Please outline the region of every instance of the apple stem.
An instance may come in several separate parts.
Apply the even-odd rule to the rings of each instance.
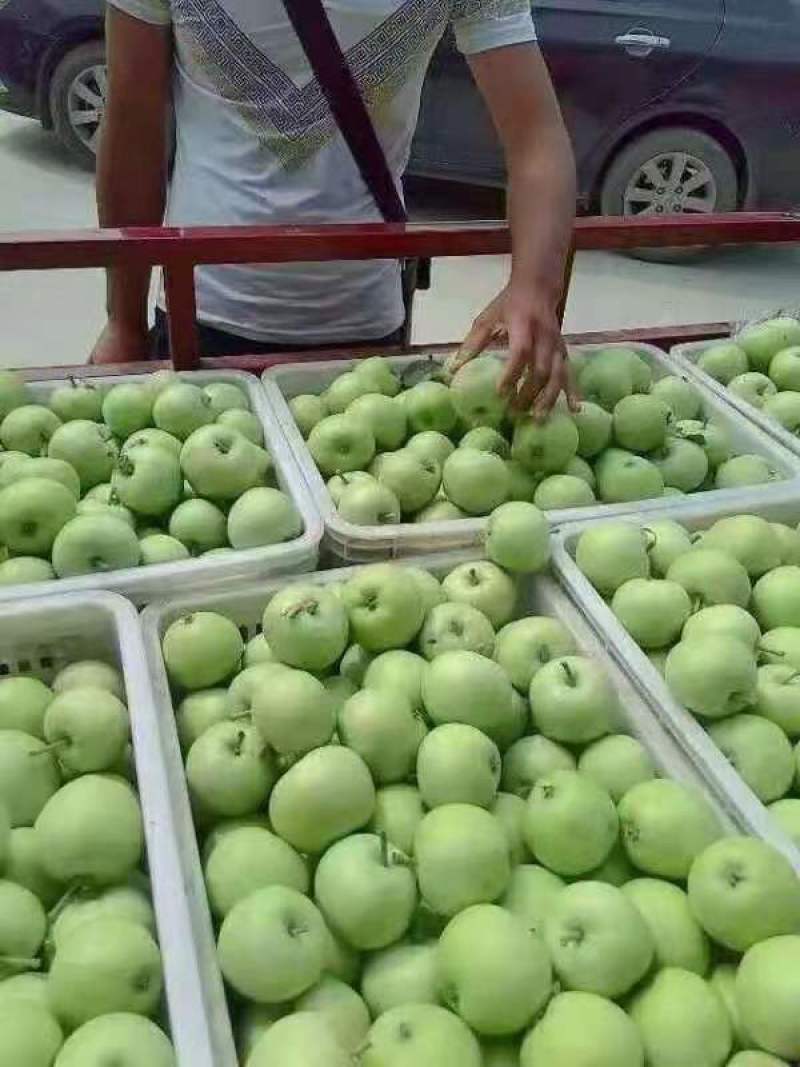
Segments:
[[[52,924],[72,899],[83,892],[85,887],[82,882],[73,882],[65,891],[58,900],[48,912],[47,917],[49,924]]]
[[[0,956],[0,965],[17,969],[26,970],[40,970],[42,965],[41,960],[30,957],[26,957],[6,956]]]
[[[566,661],[562,661],[561,666],[566,676],[567,682],[571,687],[575,687],[577,680],[574,672],[570,665]]]
[[[655,546],[657,539],[656,535],[650,528],[644,527],[642,531],[645,538],[645,547],[648,552]]]
[[[52,742],[35,752],[28,753],[31,756],[36,756],[49,753],[71,743],[67,738],[61,738]]]
[[[388,868],[390,865],[390,861],[388,847],[388,839],[385,831],[381,831],[379,834],[381,854],[381,862],[383,866]]]

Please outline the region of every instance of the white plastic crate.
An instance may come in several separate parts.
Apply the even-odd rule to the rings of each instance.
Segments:
[[[744,417],[795,455],[800,456],[800,439],[789,432],[778,422],[731,391],[698,367],[697,362],[704,352],[727,340],[723,338],[715,341],[705,341],[680,344],[673,347],[670,354],[672,359],[689,375],[691,379],[702,384],[722,398]]]
[[[719,791],[734,796],[755,820],[753,831],[780,847],[787,839],[760,801],[721,752],[698,720],[674,698],[663,676],[620,623],[606,602],[575,564],[575,551],[579,536],[587,527],[588,523],[573,523],[557,529],[554,534],[553,566],[558,579],[591,626],[609,654],[614,658],[661,722],[705,778]],[[781,495],[766,495],[755,487],[749,490],[740,490],[735,497],[713,503],[697,504],[689,500],[674,507],[667,517],[692,531],[705,529],[721,518],[743,514],[756,514],[768,520],[796,525],[800,522],[800,494],[797,489],[786,488]],[[644,527],[647,523],[647,516],[629,515],[623,520]]]
[[[345,521],[339,516],[325,484],[289,409],[288,400],[305,393],[320,394],[338,375],[356,366],[357,359],[280,365],[267,370],[262,378],[268,402],[288,441],[324,522],[326,547],[340,560],[362,562],[382,558],[398,558],[440,550],[450,550],[481,544],[487,518],[472,518],[445,522],[388,524],[380,526],[359,526]],[[800,459],[786,451],[772,438],[741,415],[714,391],[709,390],[693,380],[702,396],[705,412],[714,422],[728,430],[736,453],[756,453],[765,457],[779,474],[800,486]],[[553,525],[596,518],[611,518],[634,512],[665,512],[674,506],[674,496],[659,499],[611,505],[598,503],[585,507],[552,511],[547,514]],[[626,345],[647,361],[657,379],[680,371],[661,350],[646,344]],[[389,357],[391,366],[399,372],[421,361],[419,356]],[[706,501],[726,498],[733,490],[714,490],[692,495],[692,499]],[[605,345],[587,345],[575,349],[589,352],[609,347]],[[449,353],[438,352],[430,358],[441,364]]]
[[[117,667],[124,679],[141,809],[143,814],[147,862],[164,974],[165,1018],[180,1067],[214,1067],[207,1032],[208,1026],[177,847],[171,807],[167,801],[167,776],[148,682],[140,624],[134,607],[120,596],[103,592],[52,596],[0,606],[0,674],[33,674],[48,682],[61,667],[80,659],[101,659]]]
[[[279,487],[292,498],[302,518],[304,529],[300,537],[282,544],[199,558],[42,582],[0,587],[0,602],[21,597],[40,596],[101,589],[117,592],[140,604],[165,595],[165,591],[176,593],[231,580],[259,579],[273,574],[290,573],[312,570],[316,564],[323,531],[321,519],[284,437],[267,407],[257,377],[243,372],[221,371],[181,372],[180,378],[202,385],[223,381],[238,385],[247,394],[253,413],[260,419],[267,448],[273,461]],[[64,379],[28,382],[34,402],[45,404],[55,389],[68,383]],[[126,382],[144,382],[149,375],[116,375],[92,378],[93,383],[107,387]]]
[[[141,615],[151,680],[154,717],[159,723],[167,766],[169,796],[179,840],[183,879],[186,890],[217,1067],[236,1067],[237,1060],[223,982],[216,955],[214,932],[204,885],[201,863],[185,779],[183,762],[174,721],[174,708],[161,651],[161,638],[172,621],[191,612],[205,610],[221,612],[233,620],[248,637],[259,631],[264,607],[272,595],[291,581],[284,577],[245,588],[199,593],[192,597],[151,604]],[[547,576],[523,581],[519,615],[544,614],[560,619],[573,634],[580,649],[604,663],[619,694],[622,711],[618,730],[636,736],[649,751],[661,775],[689,783],[704,792],[730,832],[751,833],[771,840],[785,853],[800,874],[800,854],[786,837],[776,833],[760,807],[737,780],[722,784],[702,774],[651,712],[627,676],[608,654],[605,646],[556,582]],[[473,552],[453,552],[415,559],[414,563],[441,577],[460,563],[476,558]],[[356,572],[355,567],[315,574],[313,581],[321,585],[344,581]]]

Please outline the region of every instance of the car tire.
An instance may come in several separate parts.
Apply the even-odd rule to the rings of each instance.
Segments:
[[[627,144],[613,159],[601,183],[599,205],[603,215],[622,216],[669,214],[677,209],[691,215],[736,211],[741,205],[741,196],[736,167],[730,155],[718,141],[705,132],[687,127],[671,127],[654,130]],[[668,249],[638,249],[631,254],[640,259],[652,262],[678,262],[697,256],[699,249]],[[681,156],[687,157],[681,172],[699,186],[687,194],[679,184],[671,202],[670,180],[682,165]],[[664,184],[656,187],[650,176],[661,173]],[[646,200],[651,193],[656,202]]]
[[[54,130],[60,142],[83,167],[94,170],[96,162],[96,135],[91,141],[91,136],[96,132],[103,109],[102,104],[93,107],[91,96],[104,100],[104,77],[100,85],[97,80],[98,72],[105,69],[105,48],[102,41],[91,41],[78,46],[65,55],[53,72],[49,89],[49,104]],[[76,117],[81,113],[92,120],[76,121]]]

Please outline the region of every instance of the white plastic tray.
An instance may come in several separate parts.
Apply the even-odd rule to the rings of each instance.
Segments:
[[[763,805],[720,751],[697,719],[674,698],[662,675],[619,622],[607,604],[574,562],[576,543],[588,523],[573,523],[557,529],[554,534],[553,567],[558,578],[575,604],[584,615],[609,654],[616,660],[650,706],[658,719],[683,749],[702,775],[719,791],[734,797],[753,819],[753,831],[780,847],[785,846],[786,838]],[[767,496],[756,487],[750,490],[740,490],[735,498],[704,505],[689,501],[673,507],[668,517],[691,530],[705,529],[721,518],[742,514],[757,514],[770,521],[797,524],[800,520],[800,494],[797,489],[786,488],[782,494]],[[645,527],[647,517],[630,514],[624,520]]]
[[[745,417],[796,456],[800,456],[800,440],[785,429],[780,423],[732,392],[697,366],[697,361],[704,352],[730,339],[721,338],[715,341],[705,341],[680,344],[673,347],[670,354],[672,359],[695,381],[705,386],[722,398]]]
[[[101,574],[0,587],[0,602],[21,597],[41,596],[101,589],[117,592],[140,604],[165,595],[165,591],[176,593],[229,580],[257,579],[277,573],[294,573],[314,569],[323,532],[321,519],[285,439],[267,406],[257,378],[242,371],[181,371],[180,378],[202,385],[223,381],[238,385],[247,393],[253,413],[260,419],[267,448],[273,460],[279,487],[292,498],[303,520],[304,530],[300,537],[283,544],[187,560],[119,570]],[[46,403],[55,389],[68,383],[64,380],[29,381],[28,386],[35,403]],[[93,378],[92,382],[108,387],[126,382],[143,382],[148,375],[116,375]]]
[[[404,523],[370,527],[354,525],[341,519],[286,402],[303,393],[319,394],[340,374],[358,364],[356,359],[275,366],[265,372],[262,378],[268,402],[288,441],[324,522],[326,547],[340,560],[361,562],[379,558],[397,558],[439,550],[450,550],[481,544],[486,518],[478,518],[432,523]],[[729,432],[736,452],[763,454],[778,473],[800,485],[800,462],[797,457],[785,451],[775,440],[742,416],[714,391],[707,390],[693,380],[702,396],[706,415]],[[547,514],[553,526],[593,518],[611,518],[634,512],[668,511],[674,504],[674,496],[659,499],[611,505],[598,503],[587,507],[551,511]],[[652,368],[655,379],[681,372],[660,349],[645,344],[626,345],[644,358]],[[399,372],[420,361],[419,356],[389,357],[390,364]],[[714,490],[691,495],[693,500],[723,499],[736,490]],[[575,351],[592,351],[609,347],[605,345],[586,345]],[[443,363],[448,352],[438,352],[430,358]]]
[[[236,1067],[237,1062],[222,978],[217,961],[212,920],[206,897],[199,853],[185,781],[182,757],[174,722],[174,709],[161,651],[161,637],[172,621],[193,611],[212,610],[228,615],[248,636],[257,632],[267,599],[290,581],[284,578],[245,588],[199,593],[193,597],[152,604],[141,615],[151,679],[154,717],[159,723],[167,766],[169,798],[178,834],[183,878],[187,896],[217,1067]],[[800,855],[788,839],[777,833],[761,808],[735,778],[725,786],[704,777],[643,701],[627,676],[609,656],[604,645],[555,581],[546,576],[525,581],[519,607],[521,615],[545,614],[562,620],[574,635],[580,648],[605,664],[621,697],[622,715],[618,730],[637,736],[651,754],[661,775],[689,783],[704,791],[730,832],[744,832],[768,838],[780,847],[800,874]],[[452,552],[417,559],[414,563],[441,577],[459,563],[475,558],[474,552]],[[318,573],[313,580],[322,585],[346,580],[355,572],[353,568]]]
[[[144,824],[148,869],[162,957],[167,1022],[180,1067],[214,1067],[207,1035],[206,1014],[174,830],[173,813],[166,800],[167,777],[147,676],[140,624],[134,607],[120,596],[103,592],[42,597],[22,603],[0,605],[0,668],[3,673],[31,673],[47,681],[64,665],[84,658],[101,659],[114,664],[123,674],[130,719],[138,789]]]

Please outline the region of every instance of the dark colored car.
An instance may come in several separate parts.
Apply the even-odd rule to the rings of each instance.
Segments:
[[[800,52],[800,0],[608,0],[539,0],[533,5],[538,32],[572,137],[578,162],[581,208],[608,214],[723,211],[746,207],[783,210],[800,204],[800,82],[797,57]],[[104,97],[102,2],[91,0],[0,0],[0,106],[39,118],[76,155],[91,164]],[[489,117],[449,36],[438,50],[426,87],[410,171],[415,174],[487,185],[503,183],[502,156]]]

